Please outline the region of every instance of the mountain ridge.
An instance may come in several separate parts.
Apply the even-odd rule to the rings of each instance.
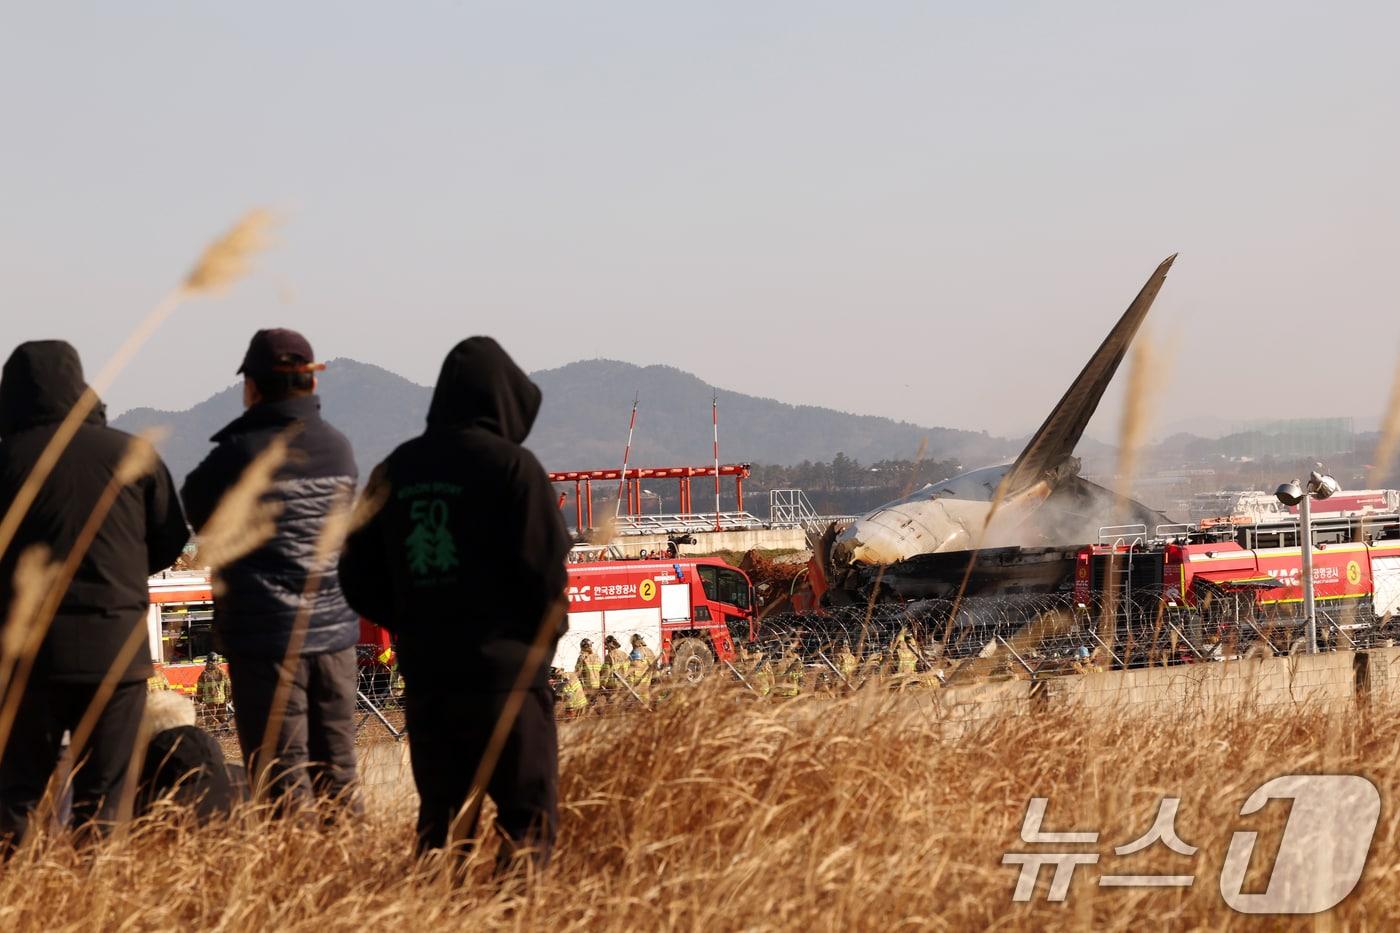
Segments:
[[[658,466],[708,463],[712,458],[711,398],[718,391],[721,458],[727,462],[795,464],[805,460],[827,460],[839,452],[866,462],[888,458],[913,459],[926,437],[925,459],[957,459],[970,465],[1011,459],[1017,452],[1015,443],[980,432],[919,425],[873,415],[862,415],[717,389],[692,374],[662,363],[647,366],[598,358],[531,373],[545,397],[528,445],[549,470],[620,467],[633,395],[641,398],[631,460],[634,465]],[[432,391],[382,367],[346,358],[330,361],[319,388],[325,417],[349,436],[363,475],[399,443],[420,432]],[[241,387],[235,384],[183,410],[142,407],[130,409],[112,420],[113,427],[133,432],[163,426],[171,430],[158,446],[176,478],[181,479],[208,453],[210,437],[242,412]]]

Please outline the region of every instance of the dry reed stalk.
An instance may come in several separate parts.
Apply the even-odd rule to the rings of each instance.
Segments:
[[[616,539],[621,499],[619,495],[615,503],[615,509],[610,513],[604,508],[604,516],[601,523],[589,531],[588,539],[591,544],[599,546],[608,546]]]
[[[372,472],[362,493],[356,498],[346,535],[350,534],[365,526],[387,503],[391,490],[389,483],[385,479],[380,466]]]
[[[205,565],[216,571],[254,550],[273,536],[281,509],[278,503],[263,498],[272,486],[275,476],[287,458],[289,440],[294,428],[276,437],[245,467],[238,480],[222,497],[207,521],[198,531],[200,538],[200,556]]]
[[[72,580],[119,496],[125,488],[151,473],[159,461],[153,444],[161,432],[153,431],[132,438],[97,501],[91,509],[70,550],[44,579],[47,588],[43,600],[27,626],[24,639],[7,674],[4,702],[0,707],[0,760],[4,756],[9,736],[37,654]],[[137,628],[144,635],[144,625]],[[7,654],[6,665],[11,664]]]
[[[1127,385],[1121,414],[1116,476],[1117,474],[1120,495],[1129,496],[1141,449],[1145,442],[1151,419],[1151,408],[1155,387],[1160,385],[1163,368],[1161,361],[1154,352],[1149,333],[1143,333],[1133,345]]]
[[[524,703],[531,683],[543,665],[547,664],[551,646],[565,622],[568,602],[561,596],[544,614],[521,669],[497,719],[472,779],[469,792],[449,831],[449,853],[461,856],[468,843],[466,832],[478,826],[487,785],[496,768],[505,743]],[[457,870],[449,857],[443,864],[444,871]],[[635,698],[636,693],[624,683]]]
[[[78,429],[99,403],[99,395],[106,390],[144,344],[185,298],[212,292],[228,285],[245,271],[252,253],[263,246],[271,215],[259,210],[248,214],[207,249],[179,287],[160,301],[135,328],[81,395],[45,446],[0,522],[0,556],[7,551],[22,519]]]
[[[977,540],[973,543],[965,570],[954,597],[942,639],[945,645],[949,643],[954,623],[958,616],[963,601],[983,543],[987,538],[987,533],[1005,499],[1005,482],[999,484]],[[962,635],[960,633],[958,645],[961,644]]]
[[[313,572],[307,576],[284,656],[279,667],[279,675],[258,752],[258,771],[248,777],[259,795],[265,795],[274,780],[273,769],[276,764],[276,748],[290,694],[296,666],[299,662],[309,622],[313,598],[320,589],[326,567],[333,561],[342,549],[353,520],[353,490],[346,490],[343,497],[328,513],[318,534],[313,557]]]
[[[1126,499],[1130,494],[1141,450],[1146,440],[1155,388],[1161,385],[1165,367],[1162,360],[1154,352],[1150,334],[1145,331],[1133,344],[1127,385],[1121,414],[1116,474],[1119,495]],[[1117,576],[1115,572],[1118,556],[1116,552],[1109,555],[1110,568],[1104,589],[1103,607],[1099,623],[1099,637],[1111,655],[1116,641]],[[1121,523],[1122,516],[1121,512],[1114,517],[1114,523]]]
[[[161,809],[87,855],[38,832],[0,875],[0,926],[7,930],[275,929],[327,933],[378,928],[603,931],[655,928],[776,930],[929,929],[1278,929],[1280,919],[1231,916],[1217,889],[1223,855],[1237,829],[1257,830],[1262,852],[1275,846],[1289,808],[1272,806],[1243,820],[1238,809],[1250,791],[1279,774],[1322,770],[1369,775],[1385,794],[1400,783],[1400,716],[1357,717],[1304,703],[1283,713],[1224,713],[1195,709],[1103,712],[1088,730],[1083,713],[1053,705],[1032,717],[1013,713],[960,723],[916,696],[872,693],[847,700],[804,704],[742,703],[703,687],[651,715],[580,721],[561,727],[561,835],[550,870],[521,890],[487,884],[487,859],[474,860],[465,885],[448,885],[434,866],[411,863],[413,810],[403,794],[387,794],[363,821],[269,821],[257,807],[202,827],[170,806]],[[1097,830],[1102,864],[1076,872],[1067,904],[1046,903],[1043,881],[1032,903],[1012,903],[1017,868],[1001,863],[1002,853],[1028,849],[1018,835],[1031,796],[1049,797],[1046,830]],[[1316,919],[1340,929],[1387,929],[1400,924],[1400,879],[1386,854],[1400,841],[1400,812],[1385,806],[1362,884],[1334,913]],[[1191,859],[1158,847],[1126,859],[1111,850],[1148,830],[1162,795],[1181,797],[1177,834],[1201,851]],[[1098,887],[1098,874],[1195,874],[1191,889],[1115,890]]]
[[[274,214],[264,209],[256,209],[246,214],[232,227],[209,245],[189,272],[179,290],[183,297],[212,293],[225,289],[247,273],[253,255],[267,249],[270,231],[275,222]]]
[[[38,624],[42,607],[47,599],[59,570],[59,563],[52,561],[48,547],[35,544],[22,552],[17,560],[13,583],[11,603],[3,632],[0,636],[0,758],[3,754],[23,690],[23,678],[16,678],[16,671],[22,663],[29,664],[42,642],[44,628]]]
[[[994,652],[987,657],[977,656],[966,659],[948,674],[946,683],[951,686],[965,684],[985,679],[996,674],[1009,664],[1017,664],[1016,659],[1023,657],[1049,640],[1061,639],[1074,629],[1073,613],[1063,608],[1056,608],[1042,613],[1015,632],[1004,644],[998,644]]]
[[[871,590],[856,647],[857,655],[863,655],[873,614],[886,569],[884,564],[878,568],[874,583]],[[903,499],[911,494],[917,482],[919,468],[927,452],[928,440],[925,436],[920,442],[912,468],[899,497]]]
[[[121,680],[123,674],[147,642],[147,633],[143,624],[133,628],[104,675],[77,726],[71,731],[70,746],[76,771],[81,754],[97,723]]]
[[[1395,459],[1397,449],[1400,445],[1400,366],[1397,367],[1385,417],[1382,422],[1380,435],[1375,452],[1372,458],[1373,462],[1368,477],[1368,484],[1374,488],[1385,482]]]

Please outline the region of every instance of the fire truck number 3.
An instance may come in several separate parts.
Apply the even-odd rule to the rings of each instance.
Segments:
[[[1301,585],[1301,568],[1297,567],[1277,569],[1267,569],[1267,574],[1287,586],[1297,587]],[[1313,579],[1315,584],[1334,584],[1339,582],[1341,574],[1339,567],[1313,567]],[[1360,582],[1360,567],[1353,562],[1347,567],[1347,578],[1354,585]]]

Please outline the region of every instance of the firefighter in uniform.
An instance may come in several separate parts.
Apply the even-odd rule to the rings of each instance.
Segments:
[[[646,645],[644,637],[639,633],[634,633],[631,638],[632,651],[629,656],[629,678],[638,696],[644,704],[650,701],[650,687],[655,666],[656,654]]]
[[[793,698],[799,696],[802,690],[805,667],[800,656],[797,643],[793,642],[784,654],[782,671],[777,684],[776,695],[785,698]]]
[[[911,675],[917,672],[917,655],[910,644],[909,636],[906,630],[901,628],[897,636],[894,648],[897,660],[897,673],[901,675]]]
[[[630,663],[628,654],[613,635],[608,635],[605,639],[606,656],[601,671],[601,676],[603,689],[614,691],[614,696],[619,692],[625,693],[626,689],[620,681],[625,679],[628,673]]]
[[[212,652],[207,657],[205,666],[196,683],[196,696],[200,710],[209,720],[222,724],[229,700],[229,676],[219,665],[217,655]]]
[[[388,675],[388,698],[395,701],[400,700],[404,693],[404,681],[399,669],[397,653],[390,647],[385,647],[377,657],[377,661],[384,667]]]
[[[895,656],[896,672],[899,686],[906,686],[912,683],[917,671],[918,655],[910,644],[909,635],[905,629],[901,627],[893,646],[893,652]]]
[[[580,643],[580,650],[575,668],[575,672],[583,687],[590,695],[600,687],[601,683],[603,663],[593,648],[591,640],[583,639]]]
[[[574,719],[581,718],[586,712],[588,708],[588,700],[583,686],[577,674],[567,671],[563,676],[563,702],[566,719]]]
[[[841,676],[848,685],[855,686],[857,682],[858,662],[851,650],[848,641],[843,640],[836,654],[836,664]]]
[[[760,697],[767,697],[772,693],[774,682],[772,665],[767,663],[762,652],[756,649],[745,651],[744,658],[746,665],[745,676],[755,693]]]

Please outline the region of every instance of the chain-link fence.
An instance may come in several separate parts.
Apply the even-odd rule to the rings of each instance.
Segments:
[[[396,667],[384,664],[379,658],[380,648],[368,645],[357,646],[358,671],[356,712],[357,741],[367,741],[379,738],[403,738],[404,720],[402,706],[403,682]],[[172,683],[167,676],[164,687],[188,696],[195,706],[197,725],[222,740],[235,741],[235,729],[232,704],[227,689],[200,691],[198,679],[186,677],[191,683]]]
[[[1076,662],[1091,662],[1095,669],[1123,669],[1297,653],[1306,649],[1306,623],[1297,604],[1260,605],[1249,592],[1208,594],[1188,606],[1169,593],[1138,590],[1134,594],[1080,601],[1069,595],[1019,595],[874,605],[768,617],[755,647],[769,655],[793,651],[814,665],[846,646],[862,662],[878,654],[886,667],[891,653],[912,652],[921,668],[945,670],[967,660],[1002,655],[1029,672],[1059,672]],[[1399,627],[1389,618],[1378,619],[1362,604],[1318,609],[1318,639],[1321,649],[1362,648],[1391,644]]]
[[[654,707],[701,682],[757,698],[838,695],[866,689],[919,689],[1009,678],[1041,681],[1099,672],[1169,667],[1302,654],[1307,645],[1305,621],[1297,604],[1259,605],[1249,592],[1208,594],[1188,606],[1167,592],[1141,591],[1083,602],[1068,595],[1018,595],[851,606],[814,612],[775,614],[762,619],[754,639],[746,626],[731,633],[737,656],[725,660],[715,652],[697,667],[688,656],[686,669],[640,658],[590,671],[584,664],[552,676],[559,719],[615,714]],[[360,649],[357,717],[361,741],[403,737],[402,681],[395,668],[382,663],[373,647]],[[1316,634],[1320,651],[1385,647],[1396,643],[1398,626],[1389,618],[1377,619],[1362,605],[1320,607]],[[225,703],[201,703],[195,694],[199,725],[220,736],[233,737],[232,705]]]
[[[1260,605],[1249,591],[1209,593],[1188,606],[1166,591],[1139,591],[1081,602],[1069,595],[1018,595],[851,606],[812,612],[769,615],[762,621],[757,639],[749,639],[747,627],[731,632],[739,655],[731,661],[716,660],[706,677],[759,697],[793,697],[808,694],[839,694],[873,688],[914,689],[1011,678],[1038,682],[1099,672],[1200,665],[1241,659],[1299,655],[1307,649],[1306,624],[1297,604]],[[585,692],[588,703],[560,713],[566,718],[594,712],[610,713],[656,705],[695,682],[662,664],[650,668],[633,663],[627,670],[606,672],[612,683]],[[1317,640],[1321,651],[1366,649],[1394,645],[1398,629],[1389,618],[1378,619],[1360,605],[1319,608]],[[570,691],[561,679],[559,693],[562,707]]]

